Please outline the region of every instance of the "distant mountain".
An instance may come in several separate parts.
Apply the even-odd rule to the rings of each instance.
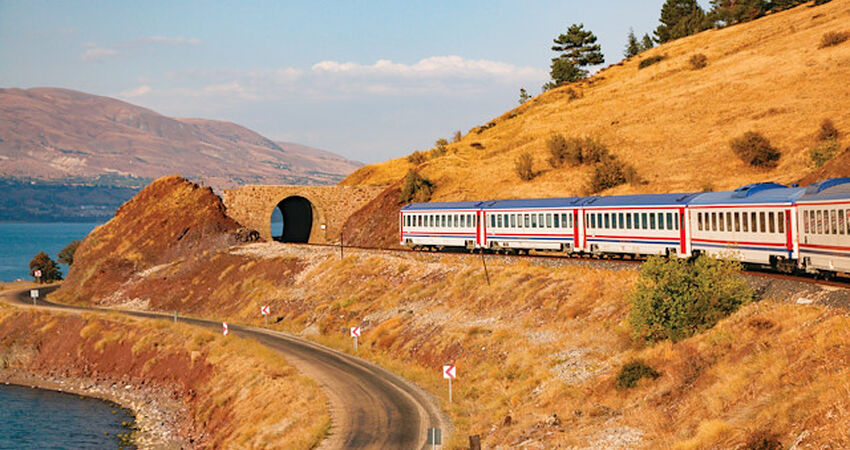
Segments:
[[[150,110],[111,98],[58,88],[36,88],[32,89],[0,89],[0,178],[74,183],[141,186],[150,180],[174,172],[219,189],[245,184],[332,184],[362,165],[329,152],[289,143],[279,144],[237,124],[213,120],[170,118]]]

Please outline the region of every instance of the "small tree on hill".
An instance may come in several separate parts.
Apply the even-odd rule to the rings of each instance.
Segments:
[[[519,104],[522,104],[532,98],[528,93],[525,88],[521,88],[520,91]]]
[[[41,276],[39,279],[41,283],[46,283],[54,281],[62,280],[62,273],[57,263],[51,259],[47,253],[43,252],[40,252],[29,262],[30,272],[36,278],[34,274],[36,270],[41,270]]]
[[[649,34],[645,34],[641,40],[641,51],[645,51],[650,49],[654,47],[655,45],[654,41],[653,40],[650,36]]]
[[[552,50],[558,52],[559,56],[553,58],[550,73],[555,86],[565,83],[577,81],[587,76],[588,72],[585,67],[604,63],[604,57],[601,51],[601,46],[597,43],[597,38],[591,31],[583,29],[583,24],[573,24],[568,28],[567,32],[554,39]]]
[[[422,177],[416,170],[410,170],[406,176],[401,190],[400,197],[401,203],[420,202],[425,202],[429,201],[433,192],[434,186],[432,182],[426,178]]]
[[[762,16],[771,8],[771,2],[763,0],[711,0],[712,8],[708,16],[711,23],[716,26],[727,26],[750,21]]]
[[[634,33],[634,32],[631,28],[627,37],[627,42],[626,47],[624,51],[624,55],[626,58],[630,58],[639,54],[642,50],[641,45]]]
[[[666,0],[662,7],[660,18],[661,25],[658,26],[655,31],[655,40],[659,43],[663,43],[699,32],[706,28],[705,13],[696,0]]]
[[[462,138],[462,134],[460,130],[458,130],[454,132],[452,136],[452,142],[455,143],[460,142]]]
[[[74,255],[77,249],[81,242],[80,240],[75,240],[71,242],[57,254],[57,258],[59,262],[71,266],[74,260]]]
[[[567,157],[567,140],[560,134],[553,134],[547,139],[546,144],[547,148],[551,155],[548,162],[554,168],[562,167]]]

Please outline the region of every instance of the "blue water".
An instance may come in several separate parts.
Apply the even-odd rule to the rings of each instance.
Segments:
[[[41,251],[47,252],[52,259],[57,260],[57,253],[73,240],[82,239],[93,229],[102,223],[0,223],[0,281],[13,281],[17,279],[32,279],[29,274],[29,263],[36,254]],[[63,276],[67,275],[68,267],[61,264]]]
[[[122,422],[134,420],[126,411],[113,404],[96,399],[52,391],[0,384],[0,449],[95,449],[118,448],[120,442],[117,436],[120,433],[129,433],[129,429],[122,426]]]

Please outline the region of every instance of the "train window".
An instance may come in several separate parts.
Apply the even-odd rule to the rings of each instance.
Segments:
[[[704,229],[703,214],[702,212],[698,212],[697,215],[697,227],[699,231],[703,231]]]
[[[724,219],[725,215],[723,212],[718,213],[719,231],[723,232],[727,229],[725,227],[725,223]]]
[[[665,228],[664,223],[664,213],[658,213],[658,229],[664,230],[663,229]]]
[[[768,215],[769,232],[771,233],[775,233],[775,213],[773,212],[769,212]]]
[[[667,229],[672,230],[674,227],[674,220],[673,213],[668,213],[666,214],[667,218]]]
[[[496,215],[490,215],[490,225],[491,227],[495,227],[496,225]]]
[[[745,232],[749,232],[749,225],[748,218],[749,216],[747,212],[743,212],[741,215],[742,227],[742,231]]]
[[[741,231],[740,214],[739,212],[735,212],[734,215],[734,220],[735,232],[739,232]]]
[[[510,223],[512,228],[516,228],[517,227],[516,218],[516,214],[511,214],[510,217]]]
[[[656,214],[654,213],[649,213],[649,229],[656,229],[656,223],[655,218],[656,220]]]
[[[713,213],[706,213],[707,217],[707,226],[709,229],[709,231],[716,231],[717,227],[716,226],[716,213],[711,212]]]
[[[540,228],[544,228],[545,216],[544,214],[540,213],[539,215],[538,213],[539,226]]]
[[[604,227],[605,229],[609,229],[610,227],[610,217],[609,213],[605,213],[604,216]]]
[[[419,227],[423,226],[423,217],[422,215],[418,215],[418,225]]]
[[[566,228],[568,227],[568,223],[567,214],[565,213],[561,213],[561,226],[562,228]]]
[[[441,218],[441,227],[445,228],[447,225],[447,217],[446,215],[442,215]]]
[[[816,213],[816,219],[815,221],[817,229],[817,234],[822,234],[823,232],[823,212],[819,209]]]
[[[632,229],[632,214],[630,213],[626,213],[625,216],[625,228],[628,229]]]
[[[766,232],[766,223],[765,212],[761,211],[763,212],[759,212],[758,216],[759,218],[759,226],[760,224],[759,230],[762,234]]]
[[[753,232],[757,232],[758,230],[757,214],[756,212],[752,212],[750,213],[750,217],[751,231]]]
[[[466,219],[467,215],[461,215],[460,218],[460,227],[462,227],[462,228],[467,226],[466,223]]]
[[[785,231],[785,214],[784,212],[781,212],[777,213],[777,228],[779,233],[784,233]]]
[[[552,214],[548,214],[548,212],[545,216],[546,220],[546,227],[548,228],[552,228]]]
[[[732,217],[732,213],[730,212],[726,212],[726,231],[728,232],[732,232],[733,230]]]
[[[802,221],[803,223],[803,232],[805,233],[809,233],[809,215],[808,211],[803,211]]]
[[[517,214],[517,227],[519,228],[523,228],[523,214]]]
[[[509,227],[509,216],[508,214],[504,214],[502,215],[503,223],[505,228]]]
[[[553,215],[553,224],[554,228],[560,228],[560,217],[557,213]]]
[[[596,228],[595,214],[588,214],[588,216],[590,219],[590,228]]]
[[[496,226],[500,228],[502,227],[502,216],[500,215],[496,215]]]
[[[524,214],[522,215],[523,219],[524,227],[527,228],[531,227],[530,226],[530,221],[529,214]]]
[[[641,225],[640,228],[643,229],[647,229],[648,225],[648,222],[647,213],[640,213],[640,221]]]
[[[537,214],[531,214],[531,228],[537,228]]]
[[[837,212],[838,216],[838,228],[839,234],[844,235],[845,233],[845,214],[843,209],[839,209]]]
[[[837,231],[837,214],[836,210],[831,210],[830,212],[831,234],[838,234]]]
[[[569,216],[568,214],[569,223],[569,227],[572,228],[575,226],[574,223],[573,215],[571,213]],[[848,214],[850,214],[850,210],[849,209]]]
[[[809,212],[810,216],[810,222],[811,232],[812,234],[816,234],[818,233],[817,228],[816,211],[811,211]]]
[[[453,214],[453,227],[457,228],[459,225],[459,217],[456,213],[454,216]]]
[[[680,216],[678,212],[674,213],[673,212],[675,227],[675,229],[678,230],[680,229]],[[684,226],[684,224],[681,225]]]

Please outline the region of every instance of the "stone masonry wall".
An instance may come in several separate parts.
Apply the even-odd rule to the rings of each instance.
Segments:
[[[310,243],[339,243],[340,230],[349,216],[361,208],[383,191],[384,187],[358,186],[271,186],[251,185],[223,191],[223,199],[228,215],[246,227],[254,229],[266,240],[272,240],[270,227],[272,212],[282,200],[292,196],[301,196],[310,201],[313,208],[313,223],[309,240]]]

